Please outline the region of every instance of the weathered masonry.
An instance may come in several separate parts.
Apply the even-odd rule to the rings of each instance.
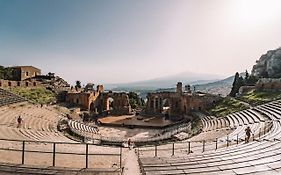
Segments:
[[[13,80],[18,81],[27,80],[25,79],[36,77],[36,76],[41,75],[41,70],[35,67],[31,66],[14,66],[16,67],[11,67],[11,68],[13,72]]]
[[[97,90],[91,89],[92,90],[77,91],[73,89],[72,91],[67,93],[66,98],[66,102],[72,104],[78,105],[79,106],[83,109],[100,114],[106,113],[114,115],[121,115],[130,114],[131,112],[131,107],[129,103],[129,98],[127,94],[123,92],[119,93],[110,91],[105,93],[103,85],[97,85]]]
[[[186,90],[184,92],[182,89],[182,84],[180,81],[177,85],[177,87],[176,92],[167,92],[149,93],[147,96],[147,103],[145,112],[148,114],[158,114],[167,116],[172,119],[174,117],[183,116],[188,115],[191,111],[196,110],[203,110],[210,107],[221,98],[221,97],[214,95],[203,93],[195,92],[191,92],[190,87],[191,86],[186,86]]]

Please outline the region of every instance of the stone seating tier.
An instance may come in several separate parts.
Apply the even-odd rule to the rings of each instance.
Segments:
[[[241,144],[237,146],[232,146],[228,148],[222,148],[216,151],[211,151],[202,153],[186,154],[179,154],[179,156],[167,157],[140,157],[142,168],[146,174],[183,174],[181,173],[190,174],[199,174],[203,173],[208,174],[213,174],[217,173],[222,174],[227,174],[231,172],[233,174],[256,173],[254,172],[272,171],[273,173],[277,173],[275,168],[270,166],[273,165],[278,166],[280,169],[281,165],[280,161],[281,159],[281,154],[276,154],[279,150],[281,143],[277,141],[276,142],[261,141],[257,142],[251,142],[247,144]],[[275,121],[274,125],[275,125],[267,139],[280,136],[280,123]],[[266,169],[260,168],[262,167]]]
[[[15,103],[25,102],[26,100],[23,98],[8,91],[0,88],[0,107],[2,106],[9,105]]]
[[[230,133],[228,135],[227,139],[234,140],[238,133],[240,138],[245,137],[244,129],[248,126],[250,126],[255,135],[256,140],[246,144],[239,142],[239,144],[232,144],[228,147],[219,147],[216,151],[213,146],[214,142],[209,142],[207,143],[205,152],[202,153],[202,142],[197,144],[192,142],[193,146],[192,149],[193,153],[188,154],[186,144],[183,147],[177,146],[174,151],[174,156],[165,153],[164,149],[170,150],[168,145],[162,150],[159,145],[157,157],[155,157],[151,153],[156,150],[152,148],[143,148],[139,150],[141,169],[144,174],[228,174],[281,174],[281,153],[279,148],[281,147],[281,141],[280,108],[281,110],[280,102],[274,102],[229,115],[223,118],[215,119],[206,118],[202,119],[204,131],[196,137],[211,135],[213,133],[226,126],[231,127],[235,126],[236,128]],[[263,130],[268,132],[260,135]],[[229,122],[225,121],[227,117]],[[214,149],[207,149],[211,147]],[[201,149],[201,151],[195,151]]]

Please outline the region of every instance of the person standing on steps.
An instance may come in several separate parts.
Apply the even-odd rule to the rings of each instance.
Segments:
[[[128,140],[128,147],[131,151],[132,143],[132,142],[130,138]]]
[[[21,116],[18,116],[17,120],[18,126],[17,124],[17,128],[21,127],[22,121],[22,120]]]
[[[245,141],[245,143],[248,143],[250,138],[250,136],[252,132],[249,126],[245,129],[246,136]]]

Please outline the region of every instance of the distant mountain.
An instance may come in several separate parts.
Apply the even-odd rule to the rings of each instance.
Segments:
[[[184,72],[174,75],[157,78],[149,80],[133,82],[129,83],[117,84],[109,84],[104,86],[108,89],[114,90],[119,89],[141,89],[146,90],[144,89],[155,90],[161,88],[166,88],[175,87],[177,83],[177,82],[181,82],[185,85],[186,84],[199,84],[211,82],[218,80],[222,78],[221,76],[208,74],[203,74],[188,72]]]
[[[234,76],[231,76],[224,79],[216,81],[203,83],[199,81],[197,81],[201,83],[190,83],[192,91],[193,90],[195,86],[195,91],[199,91],[214,94],[225,96],[226,96],[230,93],[234,79]],[[162,88],[155,90],[158,91],[163,91],[174,92],[175,90],[174,86],[173,88]],[[240,76],[244,77],[245,75],[245,73],[240,73]]]
[[[234,76],[232,76],[222,80],[209,83],[203,84],[195,85],[196,90],[213,94],[219,94],[223,96],[227,96],[230,92],[232,87],[232,84],[234,80]]]
[[[224,79],[217,81],[209,83],[204,84],[200,84],[194,85],[197,91],[198,90],[204,92],[210,93],[213,94],[219,94],[223,96],[227,96],[230,93],[234,79],[235,76],[231,76]],[[245,75],[244,71],[243,73],[240,73],[240,76],[244,77]]]

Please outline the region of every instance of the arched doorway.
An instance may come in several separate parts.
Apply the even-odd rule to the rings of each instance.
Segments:
[[[112,97],[108,97],[106,101],[106,109],[107,111],[115,109],[114,108],[114,99]]]
[[[171,111],[171,107],[170,100],[167,98],[166,98],[162,100],[161,107],[161,113],[164,114],[165,118],[165,119],[169,119],[170,111]]]

